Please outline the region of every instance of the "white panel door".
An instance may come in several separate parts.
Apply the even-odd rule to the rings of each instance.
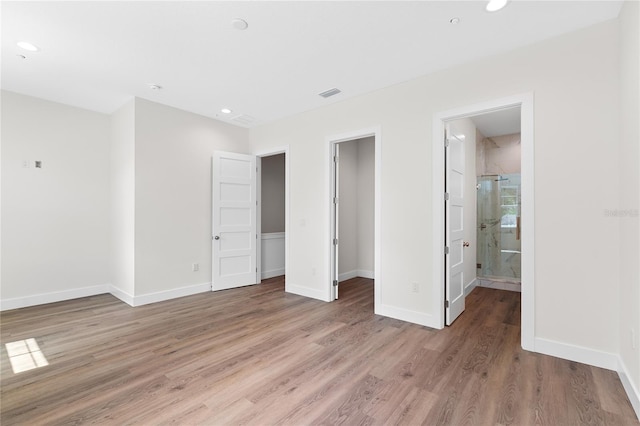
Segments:
[[[463,206],[464,188],[465,156],[464,142],[453,135],[448,135],[445,145],[446,165],[445,195],[446,241],[447,250],[445,255],[446,265],[445,275],[446,299],[446,325],[450,325],[465,310],[464,277],[464,252],[463,248],[464,216]]]
[[[213,161],[212,185],[213,189],[212,226],[213,233],[212,240],[212,287],[214,291],[249,285],[258,283],[257,272],[257,233],[256,214],[257,210],[256,185],[256,160],[254,156],[224,152],[214,152]]]

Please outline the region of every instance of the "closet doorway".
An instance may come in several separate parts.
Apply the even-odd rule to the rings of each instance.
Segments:
[[[379,140],[379,132],[374,130],[347,137],[329,139],[330,157],[330,236],[329,240],[330,250],[330,265],[329,300],[337,300],[340,296],[340,285],[374,285],[374,310],[378,306],[379,294],[379,283],[375,282],[379,274]]]
[[[267,153],[257,156],[258,178],[258,221],[259,231],[257,236],[259,253],[258,258],[258,277],[262,283],[266,283],[284,280],[286,289],[286,274],[288,254],[287,233],[288,213],[288,160],[286,151],[278,151],[273,153]]]

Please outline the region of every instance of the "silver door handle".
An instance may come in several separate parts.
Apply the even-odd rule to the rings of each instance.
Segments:
[[[214,239],[216,240],[219,240],[220,238],[220,237],[216,235],[215,237],[214,235]]]

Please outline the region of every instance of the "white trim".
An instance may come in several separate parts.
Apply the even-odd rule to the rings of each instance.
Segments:
[[[357,277],[370,279],[374,279],[374,272],[369,270],[361,270],[357,269],[359,270],[354,270],[339,274],[338,278],[339,282],[342,282]]]
[[[134,305],[134,296],[117,287],[110,285],[109,287],[109,291],[112,295],[128,305],[133,307]]]
[[[365,270],[360,269],[356,271],[358,277],[369,279],[375,279],[375,271]]]
[[[325,289],[319,290],[290,284],[287,292],[294,294],[327,302],[332,301],[327,297]]]
[[[595,350],[590,348],[583,347],[541,338],[535,338],[535,344],[536,352],[572,361],[578,362],[605,369],[617,371],[619,363],[617,354]]]
[[[326,265],[327,276],[326,285],[327,300],[334,300],[332,281],[332,234],[333,225],[332,204],[332,186],[333,148],[334,144],[374,136],[374,142],[375,157],[374,186],[374,276],[376,281],[374,285],[374,313],[384,315],[377,309],[381,304],[381,291],[382,285],[381,280],[381,196],[382,154],[382,136],[381,125],[326,137],[325,156],[327,160],[325,164],[325,176],[327,176],[325,188],[325,199],[327,204],[325,250],[328,255]]]
[[[287,236],[285,232],[275,232],[273,233],[263,233],[261,234],[261,238],[262,240],[279,239],[283,239]]]
[[[277,252],[282,255],[277,257],[281,261],[271,262],[271,267],[277,266],[273,269],[265,270],[260,269],[260,276],[261,280],[279,276],[285,275],[285,255],[284,250],[277,250]],[[259,262],[261,269],[265,264],[261,258],[263,256],[264,250],[262,250],[264,244],[274,245],[279,243],[272,242],[275,240],[282,240],[282,248],[284,248],[286,233],[284,232],[276,232],[272,233],[261,234],[260,255],[260,262]],[[274,250],[280,247],[272,247]],[[265,241],[270,241],[270,243],[266,243]],[[272,255],[276,255],[273,252]]]
[[[278,268],[280,269],[275,269],[261,272],[261,278],[262,280],[271,278],[285,275],[285,268]]]
[[[619,356],[618,361],[618,374],[624,388],[632,406],[636,414],[636,416],[640,421],[640,391],[636,388],[631,380],[630,381],[628,370],[625,365],[623,360]]]
[[[338,275],[338,281],[341,282],[354,278],[358,277],[358,271],[356,270],[352,270]]]
[[[261,225],[262,221],[262,157],[255,156],[256,170],[256,212],[256,237],[260,234],[260,240],[256,245],[256,284],[260,284],[263,278],[262,275],[262,229]]]
[[[477,286],[482,287],[502,290],[518,292],[521,292],[521,283],[516,282],[512,282],[504,280],[495,280],[487,278],[479,278]]]
[[[433,328],[439,321],[431,315],[425,313],[387,305],[381,305],[377,307],[376,314],[393,318]]]
[[[465,297],[467,296],[478,286],[479,282],[477,278],[474,278],[473,280],[466,285],[464,289]]]
[[[433,270],[432,279],[433,291],[437,296],[433,301],[431,309],[434,314],[436,323],[435,328],[444,328],[444,243],[445,239],[444,230],[444,148],[443,141],[445,122],[448,121],[515,106],[521,106],[521,140],[522,214],[523,221],[522,232],[522,279],[521,344],[524,350],[535,350],[535,291],[534,263],[535,259],[534,224],[534,97],[532,92],[512,96],[453,109],[434,114],[432,129],[432,212]]]
[[[102,294],[109,293],[109,284],[104,284],[67,290],[45,293],[21,297],[0,300],[0,311],[15,309],[38,305],[70,300],[74,299]]]
[[[133,302],[132,307],[155,303],[168,300],[192,295],[206,292],[210,292],[212,288],[212,285],[210,282],[204,283],[186,286],[163,291],[145,294],[133,297]]]
[[[263,157],[280,154],[285,154],[285,266],[284,275],[289,276],[291,268],[289,252],[290,242],[290,228],[289,224],[290,212],[290,162],[289,145],[283,145],[285,146],[276,147],[269,149],[258,151],[253,154],[257,157]],[[285,279],[285,292],[299,294],[292,290],[292,286]]]

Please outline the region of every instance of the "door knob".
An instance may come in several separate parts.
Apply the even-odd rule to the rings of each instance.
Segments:
[[[463,247],[469,247],[470,245],[470,243],[465,241],[463,241]]]
[[[216,240],[219,240],[220,238],[220,237],[216,235],[215,237],[214,235],[214,239]]]

